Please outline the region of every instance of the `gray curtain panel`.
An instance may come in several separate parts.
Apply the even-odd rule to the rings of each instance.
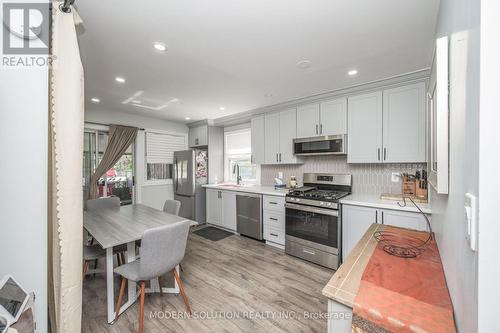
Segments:
[[[111,125],[110,127],[108,144],[101,161],[97,167],[95,172],[92,176],[90,182],[90,191],[89,198],[94,199],[99,197],[97,182],[102,175],[112,168],[129,147],[136,139],[138,128],[125,126]]]

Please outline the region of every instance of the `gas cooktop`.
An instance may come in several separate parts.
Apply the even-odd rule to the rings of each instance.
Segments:
[[[286,195],[286,202],[298,205],[303,205],[314,206],[332,209],[338,209],[338,200],[350,194],[352,189],[352,176],[345,174],[331,174],[309,173],[304,173],[304,186],[296,189],[290,192]]]
[[[349,192],[341,191],[330,190],[312,189],[305,191],[298,189],[290,192],[287,196],[297,198],[302,198],[314,200],[328,201],[333,202],[337,201],[341,198],[349,195]]]

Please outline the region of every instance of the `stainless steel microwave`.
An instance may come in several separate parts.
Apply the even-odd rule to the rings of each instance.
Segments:
[[[327,155],[347,155],[347,135],[343,134],[344,135],[339,135],[323,136],[304,138],[294,139],[293,144],[294,154],[300,156]]]

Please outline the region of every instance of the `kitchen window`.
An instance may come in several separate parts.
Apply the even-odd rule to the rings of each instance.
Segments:
[[[148,183],[157,182],[163,182],[172,178],[173,158],[174,152],[184,150],[186,145],[184,136],[174,135],[152,132],[146,132],[145,148],[146,156],[146,180]]]
[[[252,163],[251,132],[251,128],[246,128],[232,131],[224,132],[224,161],[225,181],[236,182],[236,172],[233,172],[236,165],[238,165],[243,183],[259,183],[260,179],[260,167]]]

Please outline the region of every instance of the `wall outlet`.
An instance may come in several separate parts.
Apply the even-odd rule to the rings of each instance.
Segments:
[[[283,179],[283,172],[278,172],[278,178]]]
[[[392,172],[391,181],[396,183],[400,181],[401,175],[401,174],[396,172]]]

